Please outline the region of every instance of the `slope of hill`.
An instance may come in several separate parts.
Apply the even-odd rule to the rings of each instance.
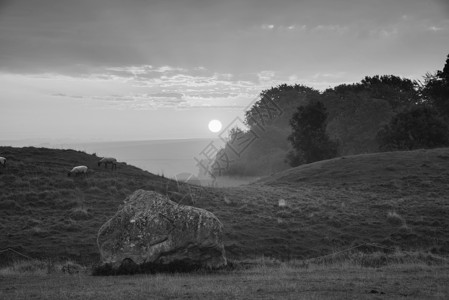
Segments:
[[[371,243],[390,249],[394,248],[424,250],[442,254],[449,254],[449,200],[447,194],[449,183],[449,149],[441,149],[362,155],[335,159],[302,166],[279,173],[251,185],[229,188],[210,188],[182,185],[123,163],[113,172],[96,166],[97,157],[83,152],[40,148],[22,148],[0,147],[0,155],[8,157],[8,167],[0,170],[0,244],[3,249],[9,247],[33,257],[73,258],[82,262],[95,262],[99,258],[96,243],[96,234],[100,226],[114,214],[125,197],[137,189],[155,190],[169,195],[172,200],[194,205],[211,211],[223,222],[225,233],[224,240],[227,253],[230,258],[251,257],[264,255],[282,258],[305,258],[327,254],[353,246]],[[87,178],[68,178],[66,174],[71,167],[82,163],[94,170]],[[0,254],[0,262],[10,259],[5,252]],[[280,199],[285,202],[286,206],[279,206]],[[373,246],[364,246],[368,251]]]
[[[441,183],[449,183],[448,177],[449,173],[449,149],[445,148],[440,149],[388,152],[366,154],[343,157],[322,161],[304,165],[284,171],[267,178],[261,180],[260,182],[271,186],[282,185],[296,185],[300,183],[304,184],[340,186],[348,186],[361,185],[370,186],[377,185],[384,186],[402,184],[409,185],[420,184],[424,181],[432,181],[432,185],[439,188]]]
[[[314,256],[333,252],[343,248],[366,243],[375,243],[381,246],[430,251],[442,254],[449,254],[449,199],[448,195],[449,183],[449,148],[381,153],[343,157],[300,166],[267,177],[250,186],[238,188],[227,192],[239,199],[245,199],[249,210],[254,210],[256,217],[250,229],[265,235],[265,240],[259,239],[260,249],[273,244],[270,240],[276,239],[279,246],[284,245],[286,253],[301,257]],[[287,208],[275,207],[279,199],[285,199]],[[271,217],[269,226],[267,220],[267,216]]]
[[[0,248],[12,248],[31,257],[70,257],[78,260],[93,261],[99,259],[96,243],[96,233],[100,226],[116,212],[118,207],[127,195],[140,188],[166,192],[179,190],[177,183],[123,163],[119,163],[116,171],[97,166],[98,157],[74,150],[60,150],[32,147],[24,148],[0,147],[0,153],[8,159],[7,168],[0,168]],[[90,168],[88,177],[67,177],[67,172],[76,165],[85,165]],[[7,259],[5,252],[0,259]]]

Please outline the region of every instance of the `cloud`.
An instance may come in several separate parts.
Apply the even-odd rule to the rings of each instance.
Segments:
[[[316,33],[330,33],[337,34],[341,35],[347,33],[349,30],[349,26],[343,25],[334,24],[332,25],[328,25],[320,24],[311,29],[311,32]]]
[[[186,69],[177,67],[173,67],[165,65],[166,66],[158,67],[160,68],[156,69],[156,72],[164,73],[167,72],[179,72],[186,71]]]
[[[189,97],[194,98],[212,98],[210,99],[216,98],[220,99],[227,98],[233,98],[239,96],[240,94],[228,92],[210,92],[206,91],[202,93],[193,94],[195,93],[189,94]]]
[[[399,29],[395,27],[378,27],[380,28],[376,28],[369,30],[369,35],[371,38],[380,39],[385,39],[392,38],[397,36],[399,32]]]
[[[259,82],[263,83],[264,82],[272,81],[275,76],[275,72],[274,71],[266,70],[264,71],[260,71],[262,72],[257,73],[257,76],[259,80]]]
[[[151,93],[147,95],[150,97],[168,98],[181,99],[183,98],[183,94],[179,93],[169,92],[160,92],[158,93]]]
[[[171,66],[156,67],[149,65],[135,66],[137,65],[117,67],[105,67],[103,71],[96,69],[96,73],[85,76],[70,77],[48,74],[44,76],[48,83],[57,82],[67,82],[67,84],[57,85],[57,91],[50,92],[51,96],[63,99],[83,100],[79,103],[95,108],[105,107],[115,109],[147,110],[162,109],[185,109],[203,107],[241,108],[241,102],[252,97],[260,91],[258,83],[237,78],[232,74],[211,72],[204,68],[196,68],[188,69]],[[42,75],[33,75],[28,78],[42,78]],[[268,76],[269,72],[260,72]]]
[[[85,105],[98,108],[101,107],[105,107],[110,109],[127,110],[148,110],[167,109],[171,109],[183,106],[188,106],[185,99],[181,96],[177,95],[173,95],[169,93],[163,94],[133,93],[135,94],[119,95],[91,96],[82,96]],[[69,97],[76,98],[80,96],[71,96]]]
[[[62,97],[71,97],[67,95],[68,94],[60,93],[52,93],[51,96]]]
[[[142,65],[138,66],[133,66],[113,67],[108,67],[104,70],[118,76],[122,75],[124,77],[132,75],[133,76],[137,76],[149,73],[154,71],[153,66],[149,65]]]
[[[261,28],[264,30],[273,30],[275,27],[275,25],[271,24],[265,24],[261,25]]]
[[[304,25],[290,24],[286,24],[288,25],[282,24],[262,24],[259,28],[263,30],[263,31],[267,31],[281,33],[288,33],[301,32],[305,32],[307,28],[307,25],[303,24]]]
[[[341,78],[346,75],[346,72],[336,72],[332,73],[317,73],[312,76],[313,79],[328,78],[332,78],[337,79]]]
[[[428,28],[429,31],[436,32],[440,31],[444,29],[443,27],[431,26],[429,27]]]

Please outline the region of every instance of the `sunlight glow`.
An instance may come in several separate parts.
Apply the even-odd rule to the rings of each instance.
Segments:
[[[210,131],[215,133],[220,131],[222,127],[222,123],[218,120],[211,120],[208,125],[208,127]]]

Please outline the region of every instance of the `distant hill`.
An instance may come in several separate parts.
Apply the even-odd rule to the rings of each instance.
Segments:
[[[401,184],[404,190],[408,190],[412,187],[421,191],[427,187],[430,182],[435,192],[449,184],[449,148],[443,148],[426,150],[387,152],[355,155],[337,158],[303,165],[283,171],[261,180],[258,182],[271,186],[309,184],[334,187],[342,186],[357,187],[363,186],[369,187],[374,191],[379,191],[376,186],[381,187],[396,186],[395,193]],[[422,184],[423,180],[427,183]]]
[[[200,154],[208,144],[212,142],[220,146],[220,141],[217,139],[204,139],[183,139],[161,140],[133,141],[109,142],[84,143],[74,144],[66,144],[65,148],[80,150],[90,153],[96,153],[97,155],[112,156],[138,167],[149,172],[166,176],[172,178],[178,174],[186,172],[198,175],[199,169],[198,164],[194,157],[203,158]]]
[[[4,146],[23,147],[31,145],[37,147],[57,149],[70,149],[77,150],[89,153],[96,153],[97,156],[112,156],[144,170],[156,174],[164,175],[171,178],[181,173],[186,172],[198,175],[199,169],[197,161],[194,158],[200,159],[205,158],[200,154],[211,142],[217,147],[221,146],[224,142],[217,138],[192,138],[190,139],[143,140],[137,141],[111,141],[83,142],[51,140],[28,140],[10,141],[0,140],[0,147]]]
[[[155,190],[170,196],[172,200],[204,208],[214,213],[223,222],[225,230],[224,240],[227,253],[230,258],[252,257],[264,255],[282,258],[304,258],[327,254],[356,245],[375,243],[381,246],[423,250],[449,255],[449,199],[447,195],[449,184],[449,148],[351,156],[305,165],[267,177],[254,184],[230,188],[213,188],[183,185],[121,162],[116,171],[97,167],[98,157],[74,150],[0,147],[0,155],[8,157],[8,167],[0,170],[0,243],[2,249],[11,248],[31,257],[71,258],[88,263],[97,261],[99,257],[96,244],[96,235],[100,226],[115,213],[125,197],[137,189]],[[69,178],[66,173],[74,166],[84,164],[93,170],[87,178]],[[15,257],[11,252],[1,252],[0,263]],[[282,198],[286,206],[277,205]]]

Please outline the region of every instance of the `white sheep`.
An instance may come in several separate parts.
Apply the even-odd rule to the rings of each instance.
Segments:
[[[3,165],[1,166],[6,167],[6,158],[2,157],[0,157],[0,165]]]
[[[108,166],[106,165],[111,164],[111,168],[112,170],[117,168],[117,164],[116,166],[117,160],[115,158],[109,157],[104,157],[98,162],[98,166],[101,166],[102,162],[105,166],[106,169],[107,167]]]
[[[72,173],[75,176],[82,175],[87,176],[88,168],[87,166],[77,166],[72,169],[72,170],[68,172],[68,176],[70,177]]]

